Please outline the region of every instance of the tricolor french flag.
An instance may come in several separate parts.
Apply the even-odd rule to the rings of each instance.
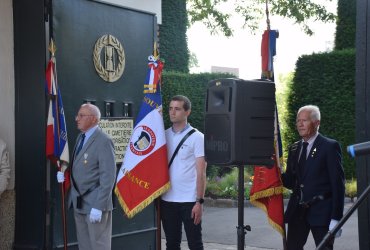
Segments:
[[[58,167],[64,166],[66,167],[69,162],[69,152],[67,132],[64,111],[60,89],[58,88],[56,66],[56,61],[54,56],[52,56],[48,63],[46,73],[46,91],[48,96],[49,102],[49,106],[47,122],[46,135],[46,155],[52,162],[57,163]],[[69,188],[69,177],[67,173],[66,180],[64,186],[66,190]]]

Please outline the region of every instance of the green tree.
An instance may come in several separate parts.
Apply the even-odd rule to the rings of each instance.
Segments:
[[[194,62],[190,57],[187,42],[186,32],[188,27],[196,22],[203,22],[209,29],[211,34],[221,32],[227,37],[232,36],[233,31],[229,23],[231,16],[235,14],[242,16],[244,19],[244,28],[248,28],[253,31],[257,29],[261,19],[265,16],[265,12],[266,2],[269,7],[271,14],[289,18],[294,20],[298,23],[308,35],[313,33],[307,23],[308,20],[319,20],[325,22],[334,21],[336,16],[326,10],[324,4],[318,4],[308,0],[281,0],[268,2],[267,0],[177,0],[162,0],[162,24],[159,28],[160,48],[161,57],[166,61],[166,65],[165,70],[189,73],[189,65]],[[231,9],[224,6],[233,5]],[[333,0],[322,0],[322,2],[327,2]],[[231,13],[226,13],[228,9]]]
[[[189,23],[190,25],[196,22],[201,21],[210,29],[211,33],[216,33],[221,32],[226,36],[232,36],[233,31],[229,24],[230,17],[235,13],[243,17],[244,21],[244,27],[248,27],[252,30],[257,30],[259,21],[265,16],[266,3],[269,8],[269,13],[291,19],[301,26],[305,33],[312,35],[313,32],[306,21],[311,20],[329,22],[335,21],[336,16],[332,13],[326,10],[325,6],[325,2],[331,2],[332,0],[315,1],[320,3],[310,0],[280,0],[276,1],[260,0],[236,0],[232,1],[228,0],[188,0],[187,3],[188,7]],[[226,11],[225,5],[233,5],[233,6],[228,14]]]
[[[189,68],[198,67],[199,67],[199,62],[197,57],[195,53],[191,52],[190,51],[189,60]]]

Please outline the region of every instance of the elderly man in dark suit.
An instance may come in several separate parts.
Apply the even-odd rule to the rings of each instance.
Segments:
[[[76,116],[77,127],[81,132],[77,139],[73,155],[73,162],[71,166],[71,179],[72,186],[69,198],[69,205],[73,206],[77,237],[80,250],[92,250],[111,249],[112,221],[112,211],[113,207],[112,200],[112,191],[115,181],[116,174],[115,156],[113,142],[98,126],[100,118],[100,111],[95,105],[89,104],[83,104]],[[64,182],[64,176],[62,172],[57,172],[58,182]]]
[[[344,173],[342,165],[341,148],[337,141],[328,138],[318,133],[320,122],[320,112],[318,106],[308,105],[300,108],[297,115],[296,126],[300,136],[301,140],[292,144],[289,148],[289,152],[286,172],[282,174],[282,179],[285,187],[293,191],[291,195],[285,215],[285,222],[288,223],[288,235],[287,240],[288,250],[302,250],[306,242],[310,231],[314,238],[317,247],[325,236],[327,232],[333,228],[343,216],[345,187],[344,182]],[[327,244],[327,249],[333,249],[334,239]]]

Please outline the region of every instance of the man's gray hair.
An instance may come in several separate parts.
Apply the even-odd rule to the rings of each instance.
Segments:
[[[310,117],[312,120],[313,121],[319,121],[321,120],[321,116],[320,111],[318,106],[314,105],[305,105],[299,109],[297,114],[298,114],[302,111],[309,111],[310,113]]]

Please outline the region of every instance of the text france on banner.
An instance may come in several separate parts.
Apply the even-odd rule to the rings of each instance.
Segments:
[[[115,192],[122,207],[128,218],[131,218],[146,207],[156,198],[169,189],[170,185],[168,171],[167,148],[166,144],[164,124],[162,114],[161,79],[161,73],[163,68],[163,64],[158,57],[150,56],[148,64],[149,68],[144,89],[145,93],[129,144],[127,147],[125,156],[121,167],[117,177]]]
[[[275,230],[276,230],[285,238],[284,214],[283,197],[283,185],[281,179],[281,170],[282,148],[279,125],[278,122],[277,112],[275,109],[275,137],[274,141],[275,153],[274,158],[275,162],[274,166],[270,170],[266,167],[260,166],[254,166],[254,173],[253,184],[250,193],[250,202],[255,206],[260,208],[266,212],[269,222]]]
[[[49,106],[47,122],[46,137],[46,155],[52,162],[57,164],[59,168],[64,167],[66,168],[69,161],[69,153],[67,132],[64,111],[60,89],[59,89],[57,80],[56,61],[55,57],[53,55],[48,63],[46,73],[46,91],[48,96],[49,102]],[[69,188],[70,184],[68,176],[66,176],[66,180],[64,183],[64,187],[66,191]]]

